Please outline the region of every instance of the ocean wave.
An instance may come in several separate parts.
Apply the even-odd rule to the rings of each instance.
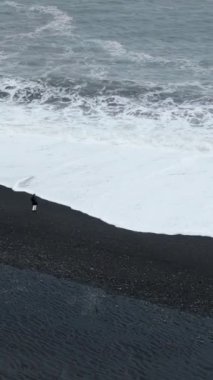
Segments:
[[[75,81],[58,78],[48,80],[28,81],[19,79],[0,78],[1,130],[19,131],[20,132],[65,135],[80,139],[106,141],[116,143],[139,144],[144,143],[184,149],[197,149],[201,151],[210,151],[213,147],[213,128],[212,119],[213,111],[212,98],[205,95],[203,86],[193,85],[181,85],[161,86],[149,83],[139,86],[129,82],[123,83],[107,81]]]
[[[213,98],[213,88],[210,86],[206,86],[197,82],[174,84],[169,84],[165,85],[146,82],[142,85],[136,83],[132,81],[114,81],[105,79],[91,78],[86,78],[75,80],[58,77],[51,77],[47,79],[29,80],[18,78],[0,77],[0,92],[5,94],[5,98],[18,103],[28,103],[35,102],[56,104],[62,102],[68,103],[73,101],[73,96],[78,96],[87,99],[109,99],[109,104],[113,98],[123,98],[125,101],[129,99],[137,104],[151,104],[155,108],[164,103],[168,107],[172,105],[183,106],[196,104],[199,105],[211,105]],[[100,70],[100,76],[104,73]],[[3,95],[1,98],[4,99]]]

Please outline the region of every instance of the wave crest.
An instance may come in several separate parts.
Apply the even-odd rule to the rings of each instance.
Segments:
[[[104,141],[112,141],[118,143],[145,143],[170,147],[176,147],[189,149],[193,148],[205,151],[213,148],[213,127],[212,123],[213,107],[212,97],[206,95],[204,89],[197,85],[179,85],[161,86],[148,83],[141,87],[131,82],[93,81],[89,82],[83,81],[76,82],[70,80],[56,79],[33,81],[19,79],[0,78],[0,99],[2,111],[2,129],[9,126],[18,130],[39,133],[67,134],[79,139],[92,139]],[[18,116],[16,121],[13,116],[14,112]]]

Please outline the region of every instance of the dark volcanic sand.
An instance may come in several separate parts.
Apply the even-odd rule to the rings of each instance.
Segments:
[[[87,215],[64,206],[39,199],[39,213],[31,213],[30,195],[25,193],[18,193],[1,186],[0,191],[0,263],[22,268],[32,269],[96,286],[102,288],[108,292],[116,294],[128,295],[145,299],[155,303],[164,304],[189,311],[213,315],[213,283],[212,279],[213,267],[213,239],[208,237],[172,236],[135,232],[117,228]]]
[[[127,297],[108,295],[102,290],[28,270],[21,270],[3,265],[0,265],[0,375],[0,380],[184,380],[213,380],[213,318],[205,317],[157,306],[141,300]]]

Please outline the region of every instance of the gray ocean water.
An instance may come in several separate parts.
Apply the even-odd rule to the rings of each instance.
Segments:
[[[24,121],[28,118],[28,126],[33,119],[33,132],[46,133],[67,133],[81,138],[86,133],[111,141],[116,140],[139,142],[145,139],[151,143],[183,147],[187,135],[187,145],[193,144],[200,149],[212,149],[211,139],[213,135],[212,119],[213,109],[213,52],[212,47],[213,25],[213,4],[211,0],[200,1],[196,0],[181,1],[167,0],[134,0],[130,2],[123,0],[112,1],[96,0],[35,0],[5,1],[1,0],[0,5],[0,89],[1,129],[12,131],[29,131]],[[17,118],[15,123],[8,115],[16,111]],[[114,130],[118,131],[115,138]]]
[[[49,276],[29,271],[23,271],[0,265],[0,302],[1,306],[0,321],[0,380],[73,380],[78,379],[95,380],[161,380],[211,380],[213,375],[213,365],[212,361],[213,347],[213,320],[153,305],[146,302],[125,297],[107,295],[101,290],[62,280]]]

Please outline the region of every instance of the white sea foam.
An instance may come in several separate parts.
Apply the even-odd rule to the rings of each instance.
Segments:
[[[16,191],[23,190],[36,193],[46,198],[68,205],[119,226],[135,230],[169,233],[201,234],[213,236],[213,181],[212,170],[213,148],[213,132],[210,118],[205,119],[208,111],[198,105],[192,105],[192,117],[202,115],[202,120],[205,127],[192,127],[186,117],[187,113],[190,115],[189,105],[183,104],[174,119],[175,104],[171,101],[171,110],[168,106],[168,101],[159,109],[158,103],[150,118],[148,103],[140,109],[140,118],[136,115],[138,111],[138,104],[128,98],[114,97],[112,101],[122,111],[116,115],[109,112],[110,103],[104,102],[103,98],[88,98],[87,110],[85,113],[82,108],[85,104],[85,97],[70,95],[71,104],[63,108],[45,102],[52,93],[50,87],[44,95],[44,99],[27,104],[24,100],[24,94],[16,104],[14,97],[17,91],[31,88],[36,92],[36,85],[41,92],[43,84],[3,79],[1,90],[9,91],[11,99],[1,102],[0,149],[0,183],[13,187]]]
[[[68,34],[68,35],[72,32],[73,28],[72,21],[72,17],[55,6],[42,6],[36,5],[38,6],[33,6],[28,9],[32,12],[38,12],[40,13],[49,15],[53,17],[52,21],[42,26],[37,28],[35,32],[37,34],[47,30],[51,30],[55,32],[60,32],[64,34]]]
[[[19,8],[21,5],[18,3],[14,1],[11,1],[7,0],[9,1],[5,1],[1,4],[4,5],[5,5],[15,8]]]
[[[120,226],[138,230],[172,233],[212,234],[213,194],[212,159],[213,145],[212,105],[213,89],[208,76],[200,74],[199,60],[186,54],[165,56],[159,52],[166,52],[165,44],[158,50],[134,43],[134,34],[122,42],[113,39],[115,35],[106,29],[105,40],[99,40],[99,29],[86,33],[86,24],[73,39],[63,37],[72,35],[73,21],[71,15],[53,5],[32,5],[8,1],[3,4],[12,7],[10,17],[19,17],[12,33],[17,33],[17,38],[9,33],[2,36],[0,60],[7,56],[0,81],[0,182],[19,190],[24,189],[84,211]],[[170,77],[172,81],[179,80],[180,70],[184,70],[183,81],[188,79],[190,83],[168,83],[167,71],[178,71]],[[188,74],[191,69],[200,75],[193,76],[198,82],[192,83]],[[56,45],[45,47],[50,35]],[[34,43],[37,62],[33,62],[32,51]],[[79,26],[86,20],[84,11]],[[32,75],[39,80],[28,80]],[[23,29],[18,21],[23,19]],[[12,60],[10,54],[18,54]],[[153,79],[153,84],[144,81]],[[35,38],[32,44],[28,38]],[[21,45],[19,38],[25,39]],[[17,78],[12,78],[16,72]]]
[[[113,40],[93,40],[93,42],[95,42],[105,50],[111,55],[114,57],[124,56],[125,54],[125,58],[128,59],[133,62],[159,62],[164,64],[169,62],[171,61],[163,57],[155,57],[147,53],[143,52],[135,52],[128,49],[123,46],[120,42]]]
[[[199,62],[198,62],[184,58],[176,58],[178,57],[172,58],[168,56],[162,56],[152,55],[144,51],[137,51],[131,50],[123,46],[119,41],[113,40],[99,40],[97,39],[92,41],[99,45],[103,49],[107,51],[112,57],[125,57],[125,59],[135,63],[143,63],[141,64],[155,63],[160,65],[164,65],[173,66],[181,70],[191,70],[194,72],[200,73],[205,72],[210,70],[209,66],[206,70]]]
[[[172,99],[172,88],[166,88],[167,96],[164,100],[162,89],[150,89],[142,97],[134,98],[117,95],[105,94],[100,90],[92,96],[80,95],[83,87],[77,84],[71,88],[62,85],[55,87],[42,82],[27,81],[3,77],[0,81],[0,90],[3,94],[1,105],[1,123],[0,127],[2,131],[15,129],[19,133],[26,132],[46,134],[62,134],[82,140],[106,141],[114,144],[139,145],[146,143],[152,146],[167,147],[190,151],[211,151],[213,147],[213,137],[212,118],[213,108],[208,99],[201,104],[200,101],[177,103]]]
[[[33,31],[26,33],[19,33],[18,37],[30,37],[30,38],[35,37],[39,34],[45,31],[50,31],[58,34],[69,35],[71,34],[74,28],[72,21],[73,21],[73,18],[65,12],[61,10],[56,6],[48,6],[38,5],[26,7],[26,5],[12,1],[6,1],[1,5],[6,5],[14,8],[19,11],[23,11],[27,12],[29,16],[33,13],[38,13],[50,16],[52,20],[43,25],[39,26]]]
[[[7,59],[8,57],[4,52],[0,51],[0,62],[1,62]]]
[[[15,127],[12,134],[0,133],[0,182],[17,190],[22,190],[36,193],[44,197],[72,207],[122,227],[142,231],[149,231],[173,234],[177,233],[207,235],[213,236],[213,184],[212,167],[213,153],[179,151],[172,149],[155,149],[146,145],[136,146],[125,146],[96,142],[78,142],[74,139],[66,136],[62,137],[25,134],[15,134]]]
[[[128,54],[128,56],[131,61],[140,63],[145,62],[149,63],[150,62],[154,62],[164,64],[169,63],[172,61],[165,57],[155,56],[153,56],[144,52],[138,52],[130,51]]]
[[[96,40],[95,42],[97,43],[104,49],[113,56],[118,57],[116,56],[121,56],[125,54],[127,54],[127,50],[124,48],[120,42],[111,40]]]

